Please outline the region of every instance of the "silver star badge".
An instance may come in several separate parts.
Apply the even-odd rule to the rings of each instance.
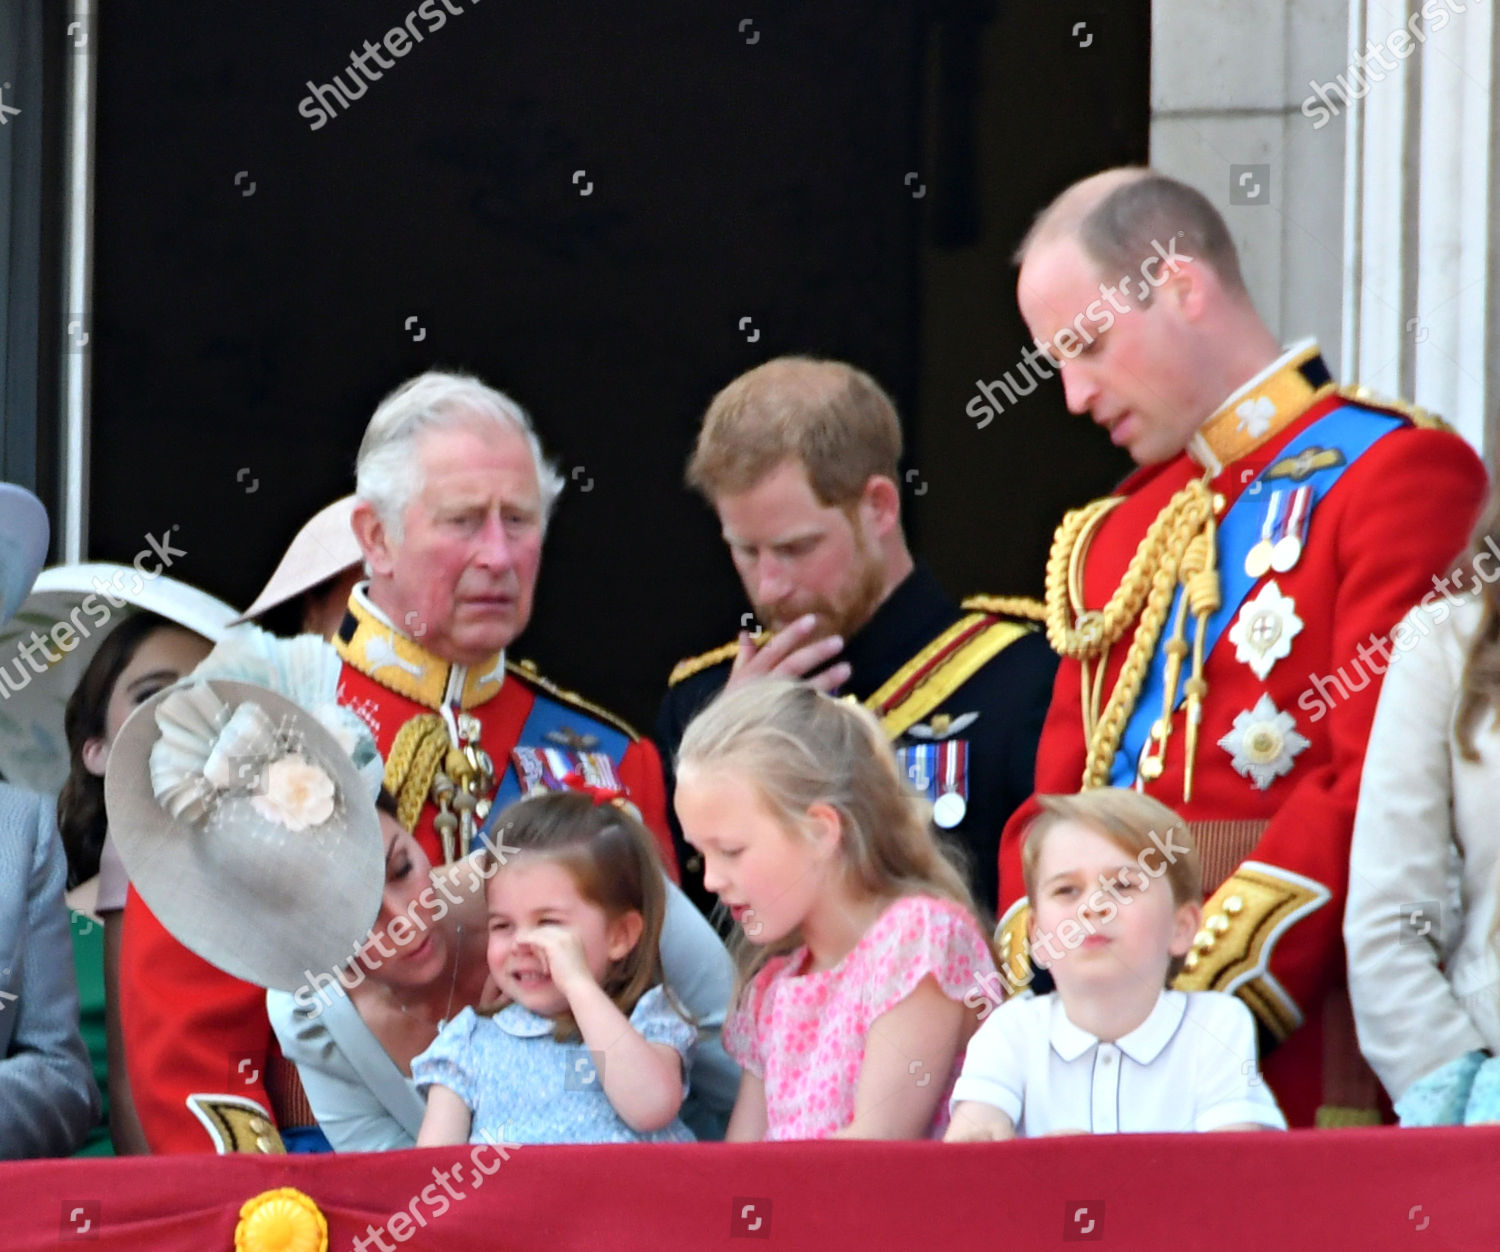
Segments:
[[[1233,768],[1260,790],[1266,790],[1276,778],[1289,773],[1293,766],[1294,758],[1310,746],[1310,740],[1295,730],[1295,722],[1290,714],[1278,710],[1268,695],[1263,694],[1252,710],[1243,711],[1236,715],[1231,731],[1219,740],[1219,746],[1231,754]]]
[[[1236,659],[1248,665],[1261,680],[1265,679],[1277,661],[1290,655],[1292,639],[1302,630],[1304,624],[1295,611],[1295,600],[1282,594],[1274,579],[1266,583],[1254,599],[1245,603],[1227,637],[1236,645]]]

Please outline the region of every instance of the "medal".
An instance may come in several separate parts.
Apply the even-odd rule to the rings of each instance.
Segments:
[[[1311,486],[1301,486],[1293,492],[1284,534],[1275,541],[1271,557],[1271,568],[1280,573],[1287,573],[1297,564],[1303,551],[1310,514],[1312,490]]]
[[[1272,492],[1266,504],[1259,538],[1246,555],[1244,561],[1244,571],[1250,577],[1257,580],[1265,575],[1272,566],[1277,521],[1280,514],[1283,494],[1280,490]]]
[[[965,799],[968,746],[966,741],[950,740],[937,745],[937,779],[941,793],[933,803],[933,822],[943,829],[952,829],[962,822],[966,814],[967,804]]]
[[[942,829],[952,829],[962,822],[967,812],[967,771],[968,743],[964,740],[949,739],[935,742],[921,742],[898,749],[898,755],[907,778],[915,790],[932,803],[932,821]]]
[[[945,830],[954,828],[963,820],[967,808],[965,800],[955,792],[948,792],[938,797],[933,806],[933,819],[936,825]]]

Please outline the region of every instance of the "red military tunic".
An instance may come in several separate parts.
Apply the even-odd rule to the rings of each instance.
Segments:
[[[664,865],[676,882],[677,864],[668,821],[661,759],[654,745],[605,710],[551,684],[526,663],[511,665],[500,655],[471,668],[448,664],[394,628],[357,587],[335,644],[345,663],[339,686],[339,702],[357,712],[368,725],[387,764],[387,784],[392,785],[392,750],[402,726],[447,704],[476,718],[480,726],[479,745],[491,756],[500,784],[497,805],[522,794],[509,757],[518,746],[544,748],[576,760],[580,745],[602,749],[646,825],[656,836]],[[435,865],[447,859],[434,823],[437,808],[428,796],[412,831]],[[522,731],[538,717],[559,729],[532,739]]]
[[[267,1017],[264,989],[229,976],[177,942],[132,890],[127,901],[120,973],[122,1023],[132,1095],[152,1152],[281,1151],[277,1126],[308,1126],[314,1122],[292,1065],[284,1060]],[[603,710],[553,686],[528,667],[507,666],[501,657],[468,671],[438,659],[392,629],[356,589],[339,646],[346,658],[338,698],[363,717],[385,756],[406,720],[434,709],[421,699],[434,690],[441,701],[451,682],[465,709],[481,723],[480,742],[502,777],[498,804],[515,785],[509,757],[536,711],[551,712],[577,742],[625,745],[613,767],[656,837],[664,863],[675,881],[677,870],[668,824],[660,759],[654,746]],[[430,800],[423,804],[414,832],[435,865],[444,860]],[[376,627],[389,646],[374,659],[395,662],[377,670],[358,645]],[[370,669],[406,688],[405,695],[362,671]],[[367,635],[354,634],[362,622]]]
[[[1485,493],[1485,473],[1475,453],[1455,434],[1416,426],[1406,417],[1345,464],[1336,450],[1312,447],[1299,463],[1281,454],[1320,418],[1351,403],[1328,384],[1326,368],[1313,348],[1289,353],[1266,375],[1242,389],[1202,427],[1189,452],[1131,475],[1116,493],[1122,499],[1065,562],[1087,610],[1099,610],[1116,590],[1148,528],[1178,491],[1210,469],[1212,505],[1220,521],[1264,470],[1260,491],[1292,490],[1318,467],[1345,466],[1310,514],[1304,549],[1293,567],[1252,578],[1244,601],[1272,607],[1266,635],[1278,644],[1259,658],[1264,678],[1250,662],[1257,658],[1225,628],[1203,663],[1206,686],[1190,799],[1183,799],[1188,713],[1177,704],[1158,776],[1142,781],[1137,758],[1115,757],[1115,785],[1135,783],[1188,819],[1204,860],[1205,926],[1178,986],[1234,991],[1247,1001],[1275,1048],[1263,1061],[1264,1072],[1292,1125],[1313,1125],[1317,1109],[1369,1105],[1347,1007],[1341,930],[1354,814],[1365,747],[1394,626],[1460,555]],[[1083,783],[1087,755],[1081,661],[1064,656],[1037,755],[1036,793],[1076,793]],[[1001,946],[1013,980],[1027,978],[1021,849],[1027,825],[1038,811],[1034,799],[1017,810],[1002,835],[1000,863]],[[1138,616],[1108,652],[1099,704],[1115,690]],[[1353,432],[1393,415],[1367,403],[1340,415]],[[1249,567],[1245,550],[1226,551],[1221,534],[1216,552],[1220,568]],[[1160,651],[1174,627],[1170,613],[1155,646]],[[1241,641],[1252,619],[1235,610]]]

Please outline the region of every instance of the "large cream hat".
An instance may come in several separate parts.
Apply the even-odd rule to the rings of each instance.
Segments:
[[[236,619],[236,623],[249,621],[337,576],[363,560],[363,554],[352,529],[352,516],[357,498],[351,494],[321,509],[297,533],[268,582],[243,615]]]
[[[377,919],[385,881],[383,841],[368,770],[358,770],[350,748],[369,757],[373,742],[351,743],[348,728],[357,718],[330,728],[298,704],[266,688],[232,680],[193,678],[158,694],[131,715],[111,750],[105,783],[109,828],[137,892],[170,933],[193,952],[240,979],[291,992],[348,960]]]
[[[164,574],[144,574],[134,566],[105,563],[82,563],[42,570],[13,618],[0,628],[0,770],[9,781],[33,790],[56,793],[67,779],[70,764],[63,723],[66,704],[102,641],[123,620],[138,610],[150,611],[217,644],[235,615],[235,609],[214,597]]]

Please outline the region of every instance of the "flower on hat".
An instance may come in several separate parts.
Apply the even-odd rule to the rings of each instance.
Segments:
[[[258,813],[294,832],[322,824],[332,816],[335,805],[335,786],[332,778],[319,766],[297,754],[289,754],[267,765],[262,778],[262,791],[251,797],[251,803]]]

